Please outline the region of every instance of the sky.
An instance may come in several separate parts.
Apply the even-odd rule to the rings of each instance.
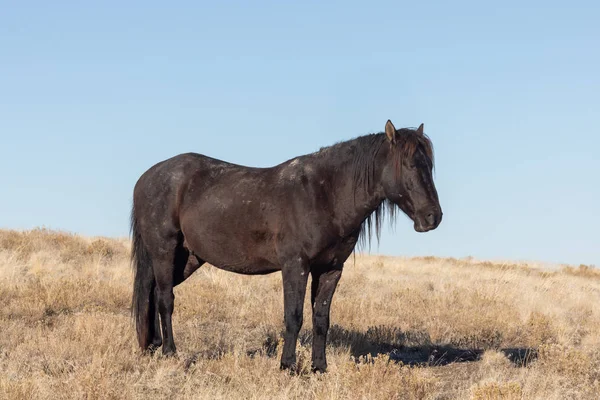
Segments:
[[[407,218],[399,218],[370,252],[392,255],[426,255],[600,265],[600,50],[600,2],[513,1],[497,2],[312,1],[294,2],[281,1],[79,2],[7,1],[0,8],[0,228],[28,229],[40,226],[88,235],[127,236],[133,186],[141,174],[155,163],[180,153],[193,151],[239,164],[268,167],[334,143],[383,129],[388,118],[399,128],[423,125],[437,152],[435,179],[445,217],[437,230],[419,235]]]

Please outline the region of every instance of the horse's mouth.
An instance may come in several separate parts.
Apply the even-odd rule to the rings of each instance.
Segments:
[[[414,230],[417,232],[422,233],[427,232],[436,228],[435,226],[423,226],[423,225],[416,222],[415,222],[414,226]]]

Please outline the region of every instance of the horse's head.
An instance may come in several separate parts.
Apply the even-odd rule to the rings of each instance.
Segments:
[[[389,119],[385,127],[385,132],[390,149],[386,164],[383,170],[382,184],[386,198],[398,206],[413,220],[415,232],[424,232],[434,229],[439,225],[442,219],[442,212],[432,175],[433,165],[433,149],[430,140],[423,132],[423,123],[416,130],[408,129],[397,130]]]

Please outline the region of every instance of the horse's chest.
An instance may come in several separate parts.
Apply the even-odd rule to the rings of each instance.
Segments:
[[[353,251],[357,243],[358,235],[351,235],[351,236],[339,239],[339,240],[319,253],[315,260],[315,263],[333,265],[339,265],[344,263]]]

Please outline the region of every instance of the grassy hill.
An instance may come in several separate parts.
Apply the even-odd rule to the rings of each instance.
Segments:
[[[205,266],[175,290],[174,334],[179,353],[177,357],[144,356],[138,351],[130,314],[132,272],[129,263],[129,242],[125,239],[91,238],[44,230],[21,232],[2,230],[0,238],[0,398],[14,399],[47,398],[81,399],[154,398],[259,399],[391,399],[551,399],[598,398],[600,386],[600,272],[591,266],[565,267],[552,271],[525,264],[480,262],[472,259],[404,258],[359,255],[347,264],[332,305],[332,325],[328,349],[329,372],[324,375],[309,374],[311,317],[307,302],[298,355],[302,373],[294,377],[278,370],[283,324],[281,274],[254,277],[242,276]]]

